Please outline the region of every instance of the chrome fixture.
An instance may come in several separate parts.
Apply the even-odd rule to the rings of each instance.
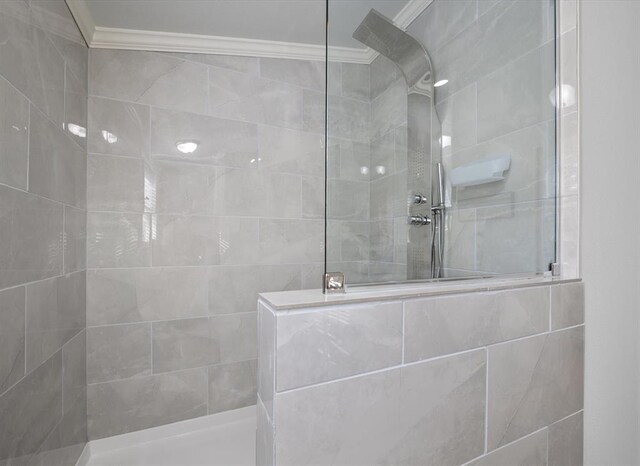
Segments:
[[[329,272],[324,274],[323,281],[323,293],[327,294],[336,293],[346,293],[345,284],[345,277],[343,273],[339,272]]]
[[[434,193],[433,197],[434,201],[431,208],[432,215],[434,216],[434,230],[432,239],[431,272],[432,278],[442,278],[443,273],[444,245],[445,239],[444,220],[446,211],[444,194],[445,190],[444,181],[444,175],[442,163],[439,162],[435,164],[435,178]]]
[[[408,219],[408,223],[411,225],[419,226],[430,225],[432,221],[430,217],[426,216],[418,215],[414,216],[410,216]]]
[[[414,204],[420,205],[428,203],[427,202],[427,197],[423,195],[420,193],[416,193],[414,196],[413,200]]]

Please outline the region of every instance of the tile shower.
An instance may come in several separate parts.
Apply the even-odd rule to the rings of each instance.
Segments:
[[[368,64],[328,63],[327,234],[325,239],[325,64],[321,61],[87,48],[63,0],[15,0],[0,2],[0,100],[11,112],[0,110],[0,232],[0,414],[0,464],[75,464],[86,442],[257,404],[259,359],[270,354],[258,348],[258,293],[319,288],[326,257],[328,269],[346,272],[349,283],[405,280],[412,262],[406,214],[408,156],[412,147],[406,87],[399,69],[383,55]],[[447,169],[496,150],[513,150],[513,169],[506,183],[453,191],[445,264],[452,274],[528,272],[547,266],[555,253],[554,111],[541,89],[554,86],[532,73],[554,60],[552,9],[549,2],[489,2],[469,0],[454,3],[437,0],[408,29],[430,49],[436,68],[463,78],[464,84],[436,94],[437,111],[452,142],[441,153]],[[437,340],[437,331],[426,323],[433,318],[482,349],[461,355],[461,376],[468,375],[475,396],[492,377],[504,385],[504,376],[485,364],[495,359],[529,372],[524,361],[507,361],[514,348],[531,358],[544,352],[545,362],[568,348],[566,367],[581,365],[582,326],[579,285],[556,285],[536,297],[516,335],[475,335],[459,321],[448,322],[446,302],[459,298],[402,299],[375,306],[365,318],[356,306],[333,309],[337,315],[355,319],[350,330],[322,322],[325,310],[299,326],[367,338],[363,325],[389,346],[364,368],[337,367],[286,386],[318,384],[393,366],[400,351],[403,364],[469,350],[468,342]],[[557,402],[570,407],[567,419],[544,418],[531,436],[528,427],[503,441],[490,432],[480,440],[480,413],[469,424],[469,443],[457,458],[471,459],[517,439],[517,451],[533,455],[577,455],[582,409],[578,375],[570,380],[575,398]],[[577,112],[576,102],[561,109],[562,125],[561,205],[577,206],[577,152],[573,150]],[[560,240],[571,267],[577,262],[576,219],[562,224]],[[259,432],[267,433],[274,422],[264,397],[258,404]],[[562,47],[575,48],[575,22],[564,21]],[[501,255],[504,230],[515,231],[508,243],[519,255]],[[419,306],[435,300],[444,303],[435,318]],[[567,82],[577,83],[570,57],[563,64]],[[427,361],[424,371],[449,373],[456,370]],[[192,141],[199,145],[196,152],[180,152],[177,143]],[[538,89],[523,104],[518,85]],[[436,348],[423,348],[420,336],[432,335]],[[489,461],[511,453],[507,447],[479,461]],[[469,57],[480,50],[489,54],[478,64]],[[511,26],[519,21],[529,33],[520,36]],[[510,44],[487,53],[486,44]],[[564,450],[563,435],[571,439],[573,450]],[[258,438],[259,454],[264,454],[264,438]],[[565,288],[579,295],[560,298]],[[566,315],[553,314],[569,302]],[[510,90],[502,101],[496,95],[504,89]],[[511,112],[516,117],[500,120],[499,115]],[[370,327],[369,317],[384,324]],[[551,324],[542,317],[552,311]]]

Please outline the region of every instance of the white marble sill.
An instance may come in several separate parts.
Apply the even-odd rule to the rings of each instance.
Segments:
[[[530,276],[507,277],[472,279],[456,279],[440,281],[354,286],[348,287],[346,293],[334,294],[323,294],[320,289],[261,293],[258,297],[275,311],[282,311],[312,307],[345,304],[415,298],[434,296],[509,289],[537,286],[552,285],[562,283],[581,282],[579,278],[554,277],[541,275]]]

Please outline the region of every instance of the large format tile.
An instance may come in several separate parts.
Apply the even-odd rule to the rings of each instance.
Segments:
[[[84,207],[86,203],[86,156],[82,148],[77,145],[58,128],[32,107],[30,117],[31,121],[29,143],[29,191],[47,198],[78,207]]]
[[[549,426],[549,445],[548,462],[549,466],[575,465],[579,465],[583,464],[583,412],[579,412],[565,419],[559,421]]]
[[[208,318],[193,318],[195,319],[176,320],[153,323],[153,351],[153,372],[158,373],[211,365],[220,362],[220,349],[218,342],[212,334]]]
[[[267,58],[260,58],[260,73],[262,77],[284,82],[302,87],[320,90],[324,90],[325,80],[325,63],[321,61],[298,60]]]
[[[259,168],[266,171],[298,174],[305,175],[317,175],[324,170],[324,138],[317,134],[264,125],[259,125],[258,130],[259,152]]]
[[[344,306],[287,315],[278,316],[277,347],[277,392],[317,383],[337,379],[396,365],[402,363],[402,302],[352,306]]]
[[[256,359],[257,355],[257,312],[217,316],[209,317],[210,335],[216,340],[216,345],[219,350],[220,358],[220,362],[225,363],[242,361]]]
[[[178,59],[165,54],[150,52],[115,50],[92,50],[89,78],[91,95],[99,96],[200,113],[206,113],[208,92],[208,68],[204,65]]]
[[[144,164],[143,160],[125,157],[94,155],[89,155],[87,165],[87,208],[91,211],[106,211],[143,212],[145,205],[145,184]]]
[[[257,159],[257,129],[255,124],[196,114],[175,110],[153,108],[151,114],[151,152],[154,157],[179,161],[187,161],[205,164],[223,165],[234,167],[253,167],[251,161]],[[198,143],[198,148],[190,154],[185,154],[177,150],[176,144],[182,141],[194,141]]]
[[[257,426],[256,449],[256,466],[273,466],[274,464],[273,458],[274,448],[274,430],[269,418],[263,405],[260,400],[258,400],[257,407]]]
[[[584,323],[584,287],[583,283],[569,283],[551,287],[551,328],[554,330]]]
[[[90,97],[88,104],[89,111],[88,124],[88,152],[135,157],[143,157],[149,154],[150,111],[148,107],[127,102]]]
[[[549,98],[555,87],[555,43],[551,43],[537,49],[490,75],[478,81],[477,108],[478,140],[483,141],[544,121],[554,119],[555,109]]]
[[[540,287],[496,292],[465,294],[455,296],[410,300],[405,303],[405,361],[414,361],[483,346],[547,331],[549,327],[549,287]]]
[[[0,46],[0,74],[23,93],[36,107],[61,127],[63,122],[64,102],[64,62],[61,56],[45,32],[20,20],[0,14],[0,28],[3,32],[3,40]]]
[[[349,63],[343,63],[341,67],[341,95],[344,97],[349,97],[354,98],[368,102],[370,93],[370,66],[366,65]]]
[[[86,279],[85,272],[79,272],[69,275],[29,284],[26,288],[26,363],[27,372],[33,370],[55,353],[68,341],[86,326],[85,302]]]
[[[215,265],[220,263],[220,252],[215,219],[211,217],[174,215],[153,215],[154,234],[152,238],[153,266],[165,266],[176,265],[180,266],[203,265]]]
[[[259,293],[274,291],[282,291],[300,289],[301,285],[300,267],[296,265],[246,265],[242,266],[230,266],[212,267],[209,271],[208,301],[210,314],[229,314],[255,311]]]
[[[174,422],[207,414],[207,378],[206,369],[192,369],[183,371],[91,385],[88,388],[88,396],[89,436],[92,440]]]
[[[64,273],[70,273],[86,269],[87,265],[86,257],[87,245],[87,214],[85,210],[68,206],[64,206],[64,234],[63,238],[64,258]]]
[[[151,214],[99,213],[90,212],[87,216],[87,260],[89,268],[151,266]]]
[[[0,459],[25,456],[35,453],[46,438],[62,417],[62,358],[59,351],[7,392],[0,397],[0,415],[3,420],[0,424]]]
[[[151,323],[103,326],[99,327],[91,327],[87,329],[87,375],[88,383],[97,383],[142,376],[150,375],[152,370],[152,360]]]
[[[371,102],[371,111],[370,134],[372,140],[381,137],[389,131],[398,127],[406,123],[407,119],[408,106],[407,99],[407,85],[403,76],[393,83],[381,94]]]
[[[256,380],[257,360],[249,360],[233,363],[216,365],[208,368],[209,386],[208,396],[209,414],[240,408],[256,404]]]
[[[11,112],[3,112],[0,116],[0,182],[23,190],[27,189],[28,165],[29,101],[4,79],[0,79],[0,105],[6,109],[11,109]]]
[[[522,466],[543,465],[547,464],[547,430],[541,430],[531,435],[520,439],[467,464],[469,466]],[[568,466],[582,464],[581,463],[563,463]]]
[[[292,220],[270,219],[260,219],[259,251],[258,261],[264,264],[301,264],[313,262],[321,262],[323,258],[324,234],[322,220]]]
[[[2,351],[0,351],[0,394],[2,393],[25,375],[25,287],[19,287],[0,292],[0,339],[2,347]]]
[[[259,404],[262,404],[270,420],[273,420],[273,404],[275,389],[275,372],[276,346],[276,317],[272,311],[259,301],[258,306],[258,348],[257,389],[259,397]]]
[[[276,458],[281,465],[323,464],[460,464],[480,455],[484,450],[485,360],[484,350],[438,360],[288,392],[276,396],[277,430]]]
[[[459,91],[439,103],[436,108],[441,125],[442,135],[446,136],[450,138],[450,142],[442,147],[443,156],[477,144],[477,127],[478,125],[476,84],[474,83]]]
[[[147,268],[106,270],[91,270],[87,272],[87,325],[101,325],[206,316],[208,312],[208,277],[207,270],[203,268],[186,268],[182,267],[170,268]]]
[[[87,90],[88,82],[79,80],[66,66],[65,71],[65,98],[64,127],[68,136],[76,142],[81,148],[86,149],[86,145],[88,118],[88,101]],[[60,3],[59,1],[55,2],[50,2],[42,0],[47,3]],[[66,4],[62,4],[63,8],[67,9]]]
[[[463,0],[455,2],[441,1],[432,2],[427,9],[422,12],[411,24],[408,29],[408,32],[413,35],[430,51],[435,51],[471,25],[476,19],[476,3],[478,3],[477,9],[482,9],[482,4],[488,3],[490,0]],[[440,76],[436,74],[436,82]]]
[[[550,424],[583,408],[584,356],[584,327],[575,328],[498,345],[489,348],[488,417],[488,448],[491,450],[504,445],[520,437]]]
[[[4,239],[0,245],[0,289],[11,286],[59,275],[62,270],[62,261],[63,209],[60,204],[0,185],[0,236]]]

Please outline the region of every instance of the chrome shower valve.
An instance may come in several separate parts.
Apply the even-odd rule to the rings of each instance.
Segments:
[[[408,219],[408,223],[411,225],[421,226],[428,225],[432,222],[430,217],[426,216],[416,215],[418,216],[410,216]]]

